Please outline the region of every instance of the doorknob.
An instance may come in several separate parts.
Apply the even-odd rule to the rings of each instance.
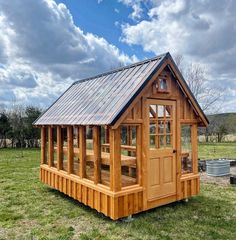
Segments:
[[[174,148],[173,153],[176,153],[176,150]]]

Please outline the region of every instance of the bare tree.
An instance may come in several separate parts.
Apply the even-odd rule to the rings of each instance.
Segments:
[[[178,66],[192,92],[200,104],[203,110],[209,114],[210,113],[214,113],[218,112],[219,108],[219,102],[223,95],[224,89],[221,89],[216,87],[212,87],[209,83],[207,74],[207,70],[205,66],[197,63],[193,63],[185,64],[184,59],[185,58],[181,55],[179,54],[174,57],[176,65]]]

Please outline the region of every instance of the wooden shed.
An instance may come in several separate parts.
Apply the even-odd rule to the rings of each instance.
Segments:
[[[198,154],[197,136],[198,126],[208,126],[208,121],[182,76],[169,53],[167,53],[156,57],[76,82],[69,87],[62,96],[37,119],[34,124],[41,128],[41,154],[40,177],[41,181],[100,212],[113,219],[120,218],[179,200],[186,199],[199,193]]]

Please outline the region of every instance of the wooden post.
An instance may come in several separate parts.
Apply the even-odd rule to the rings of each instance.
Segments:
[[[53,159],[54,161],[53,157],[54,159],[53,153],[54,155],[53,142],[53,129],[50,125],[48,128],[48,166],[51,167],[53,166]]]
[[[116,192],[121,190],[121,144],[120,127],[116,128],[118,129],[114,129],[110,128],[110,186],[112,191]]]
[[[96,184],[101,182],[101,130],[100,126],[94,126],[93,129],[93,140],[94,158],[94,183]]]
[[[80,167],[80,174],[79,174],[81,178],[84,178],[86,175],[86,127],[84,126],[80,126],[79,129],[79,151]]]
[[[45,164],[46,162],[46,131],[45,127],[41,127],[41,164]]]
[[[68,174],[74,173],[73,172],[73,160],[74,156],[73,145],[73,128],[72,126],[68,126],[67,129],[67,146],[68,162]]]
[[[180,200],[181,198],[181,178],[181,174],[182,170],[181,161],[182,156],[181,155],[182,150],[181,147],[181,129],[182,125],[180,123],[180,118],[181,118],[180,114],[181,104],[180,100],[177,100],[176,103],[176,151],[177,149],[176,156],[176,190],[177,200]]]
[[[136,168],[137,183],[141,186],[142,186],[142,177],[141,166],[142,150],[142,138],[141,125],[137,125],[139,126],[136,126],[136,162],[137,160],[136,165],[137,163]]]
[[[105,128],[105,143],[109,143],[110,141],[109,132],[109,128],[107,125]],[[105,152],[110,152],[110,148],[109,147],[105,147]]]
[[[142,169],[141,173],[142,177],[142,186],[144,187],[143,196],[143,209],[147,209],[148,193],[148,183],[149,185],[148,178],[147,169],[149,169],[149,125],[149,106],[146,98],[142,98],[142,110],[143,108],[142,115],[143,122],[142,131]]]
[[[60,170],[62,169],[63,159],[62,160],[63,156],[63,151],[62,136],[62,130],[60,126],[57,126],[57,169]]]

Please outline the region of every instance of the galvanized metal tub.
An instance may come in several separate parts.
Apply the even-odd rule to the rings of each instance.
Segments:
[[[206,167],[207,175],[212,176],[225,176],[230,174],[230,161],[226,160],[209,160],[211,161],[206,161]]]

